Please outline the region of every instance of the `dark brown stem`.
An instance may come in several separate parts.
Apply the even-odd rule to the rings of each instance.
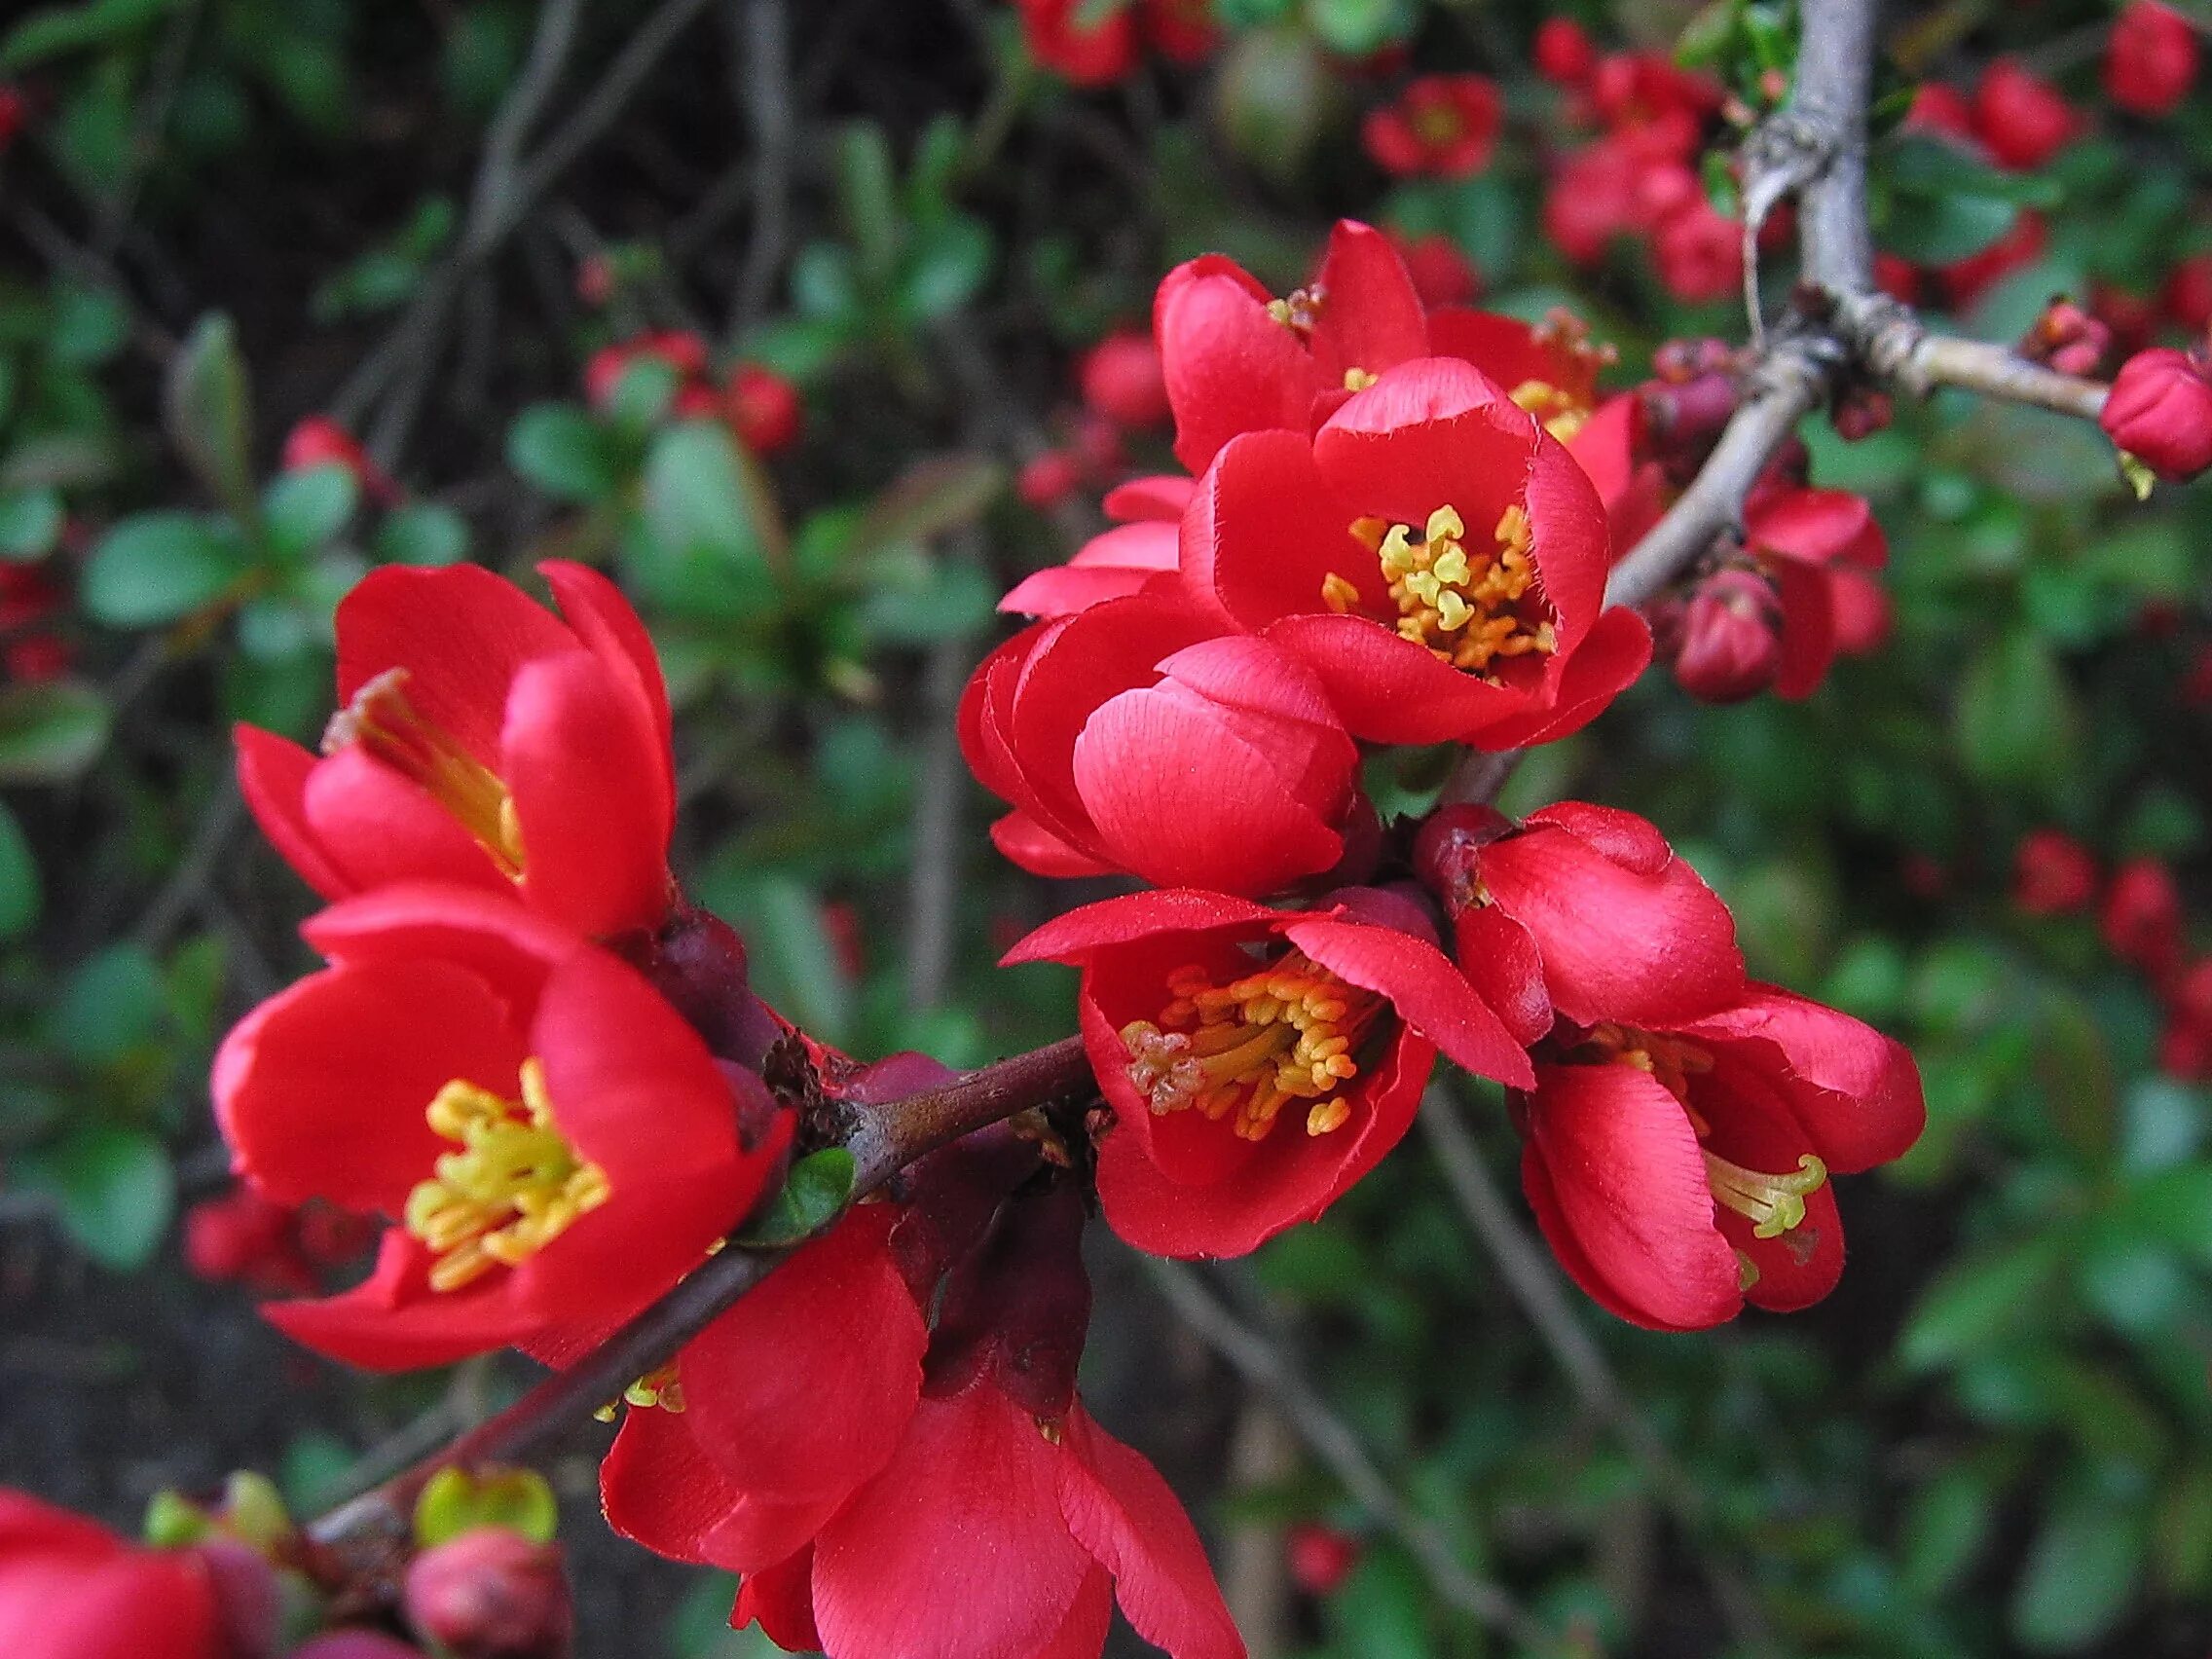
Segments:
[[[691,1338],[762,1280],[794,1247],[767,1250],[733,1246],[719,1252],[599,1346],[446,1448],[327,1513],[307,1529],[339,1578],[370,1588],[388,1583],[404,1564],[415,1500],[430,1478],[443,1468],[516,1461],[620,1395],[630,1383],[668,1363]],[[1082,1038],[1072,1037],[991,1065],[941,1088],[856,1111],[843,1142],[855,1157],[854,1199],[872,1194],[907,1164],[961,1136],[1024,1111],[1080,1093],[1091,1086]]]

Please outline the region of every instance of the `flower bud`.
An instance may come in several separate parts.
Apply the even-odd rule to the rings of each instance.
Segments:
[[[742,938],[727,922],[704,909],[687,906],[677,910],[649,940],[641,934],[629,941],[625,954],[684,1020],[698,1032],[717,1058],[756,1069],[781,1030],[750,990],[747,956]]]
[[[408,1568],[403,1589],[407,1618],[417,1631],[458,1659],[565,1659],[572,1647],[571,1601],[557,1546],[535,1544],[505,1528],[476,1528],[417,1557]]]
[[[216,1615],[225,1639],[227,1659],[272,1659],[278,1649],[284,1615],[284,1599],[270,1561],[256,1549],[237,1540],[216,1538],[198,1546],[197,1553],[205,1567],[214,1597]]]
[[[1493,807],[1477,803],[1442,806],[1423,822],[1414,843],[1413,862],[1417,875],[1452,915],[1475,902],[1479,849],[1511,831],[1513,822]]]
[[[2182,944],[2182,905],[2179,892],[2167,866],[2154,857],[2132,859],[2116,871],[2100,911],[2100,926],[2109,948],[2119,957],[2158,979],[2170,973],[2177,964]]]
[[[1016,491],[1025,503],[1042,510],[1056,506],[1073,496],[1081,481],[1078,461],[1067,451],[1054,449],[1037,455],[1024,463],[1017,476]]]
[[[1342,1530],[1319,1523],[1301,1523],[1288,1529],[1285,1541],[1290,1575],[1301,1591],[1310,1596],[1325,1597],[1340,1588],[1358,1563],[1361,1552],[1359,1541]]]
[[[2094,856],[2078,839],[2056,829],[2037,829],[2022,838],[2014,853],[2012,900],[2017,908],[2034,915],[2056,915],[2086,908],[2095,896],[2099,873]]]
[[[401,490],[374,462],[354,436],[337,421],[325,416],[311,416],[298,423],[286,436],[279,462],[287,473],[334,463],[349,472],[365,495],[381,504],[389,505],[400,499]]]
[[[1169,419],[1170,411],[1159,350],[1148,327],[1126,327],[1110,332],[1084,355],[1077,375],[1084,402],[1095,414],[1123,428],[1141,429],[1162,424]]]
[[[1532,55],[1537,71],[1545,80],[1564,88],[1577,87],[1588,81],[1598,66],[1598,53],[1586,32],[1573,19],[1562,17],[1547,18],[1535,33]]]
[[[1764,576],[1749,570],[1722,570],[1704,580],[1692,594],[1681,616],[1673,665],[1679,684],[1692,696],[1710,703],[1731,703],[1752,696],[1772,683],[1781,666],[1782,607],[1773,587]]]
[[[242,1184],[224,1195],[200,1201],[186,1214],[183,1231],[184,1256],[190,1272],[208,1283],[241,1282],[258,1291],[295,1293],[313,1289],[313,1280],[298,1256],[293,1235],[293,1211]]]
[[[2022,355],[2047,364],[2058,372],[2078,376],[2093,375],[2113,343],[2113,327],[2064,297],[2054,298],[2044,310],[2017,348]]]
[[[2183,482],[2212,466],[2212,384],[2201,363],[2189,353],[2162,348],[2139,352],[2123,364],[2109,393],[2098,423],[2118,449],[2135,456],[2168,482]]]
[[[2001,58],[1986,70],[1975,92],[1972,108],[1976,135],[1999,162],[2009,167],[2025,169],[2043,166],[2079,132],[2082,124],[2079,115],[2055,89],[2013,58]]]
[[[2197,76],[2200,51],[2194,28],[2186,17],[2158,0],[2131,0],[2112,27],[2104,69],[2104,87],[2115,103],[2142,117],[2161,118],[2172,114],[2187,96]]]
[[[785,378],[761,366],[740,362],[730,374],[723,392],[724,411],[734,432],[748,449],[759,456],[771,456],[784,451],[798,437],[805,412],[797,389]]]

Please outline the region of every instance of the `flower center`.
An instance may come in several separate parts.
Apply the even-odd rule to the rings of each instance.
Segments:
[[[565,1232],[578,1218],[606,1201],[610,1192],[604,1170],[580,1159],[554,1123],[541,1062],[534,1056],[521,1064],[519,1102],[459,1078],[442,1087],[424,1113],[433,1131],[461,1148],[436,1159],[433,1178],[415,1186],[402,1217],[407,1231],[437,1255],[428,1276],[433,1291],[461,1289],[498,1266],[517,1267]]]
[[[1515,387],[1509,395],[1514,404],[1532,416],[1552,437],[1563,443],[1568,442],[1582,429],[1592,412],[1588,403],[1567,390],[1546,381],[1530,379]]]
[[[1326,288],[1317,283],[1294,290],[1284,298],[1270,301],[1266,309],[1270,317],[1303,340],[1309,340],[1327,301]]]
[[[1800,1157],[1795,1172],[1776,1174],[1747,1168],[1701,1147],[1710,1190],[1716,1201],[1752,1222],[1754,1237],[1769,1240],[1791,1233],[1807,1219],[1805,1199],[1826,1182],[1825,1161],[1810,1153]],[[1693,1044],[1621,1025],[1603,1024],[1592,1029],[1584,1041],[1611,1063],[1631,1065],[1651,1075],[1680,1102],[1701,1143],[1711,1134],[1711,1126],[1689,1101],[1689,1078],[1712,1071],[1712,1055]],[[1756,1269],[1747,1261],[1744,1265],[1755,1280]],[[1809,1256],[1811,1238],[1804,1240]]]
[[[1484,674],[1495,659],[1557,650],[1556,630],[1535,582],[1530,523],[1523,507],[1515,502],[1502,513],[1493,533],[1493,548],[1468,547],[1461,516],[1447,503],[1430,514],[1419,540],[1409,526],[1367,516],[1350,525],[1350,535],[1375,555],[1397,611],[1396,632],[1457,669]],[[1357,587],[1333,571],[1322,581],[1322,600],[1335,613],[1352,613],[1360,603]]]
[[[1425,145],[1439,147],[1454,143],[1465,133],[1465,124],[1459,110],[1448,101],[1427,102],[1411,111],[1409,124],[1416,136]]]
[[[1283,1108],[1294,1100],[1307,1102],[1306,1130],[1319,1136],[1344,1126],[1352,1109],[1341,1090],[1359,1075],[1354,1053],[1381,1009],[1382,998],[1348,984],[1294,949],[1266,968],[1220,987],[1196,966],[1176,971],[1165,981],[1173,998],[1155,1022],[1136,1021],[1124,1027],[1120,1036],[1130,1056],[1127,1075],[1157,1116],[1195,1108],[1210,1121],[1229,1120],[1234,1134],[1255,1142],[1267,1137]]]
[[[364,682],[345,709],[332,716],[320,745],[326,756],[355,743],[427,791],[479,843],[510,879],[520,879],[524,866],[524,851],[512,798],[502,780],[466,752],[451,732],[421,716],[405,695],[407,669],[394,667]]]

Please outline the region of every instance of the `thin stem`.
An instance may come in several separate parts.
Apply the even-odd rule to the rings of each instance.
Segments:
[[[1299,1435],[1358,1504],[1400,1540],[1442,1600],[1535,1652],[1555,1651],[1560,1641],[1506,1591],[1467,1569],[1434,1521],[1415,1509],[1390,1484],[1355,1432],[1328,1407],[1290,1354],[1246,1324],[1210,1290],[1198,1272],[1187,1264],[1145,1257],[1143,1263],[1163,1297],[1188,1325],[1254,1386],[1273,1400]]]

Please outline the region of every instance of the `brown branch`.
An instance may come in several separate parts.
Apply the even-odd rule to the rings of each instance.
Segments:
[[[517,1461],[621,1394],[630,1383],[668,1363],[689,1340],[767,1276],[794,1246],[772,1250],[733,1246],[719,1252],[599,1346],[446,1448],[325,1514],[307,1530],[344,1578],[372,1587],[388,1582],[404,1564],[415,1499],[431,1477],[443,1468]],[[1089,1088],[1090,1072],[1081,1037],[1071,1037],[984,1068],[949,1086],[879,1106],[855,1110],[842,1140],[857,1161],[852,1198],[866,1197],[921,1157],[968,1133]]]

